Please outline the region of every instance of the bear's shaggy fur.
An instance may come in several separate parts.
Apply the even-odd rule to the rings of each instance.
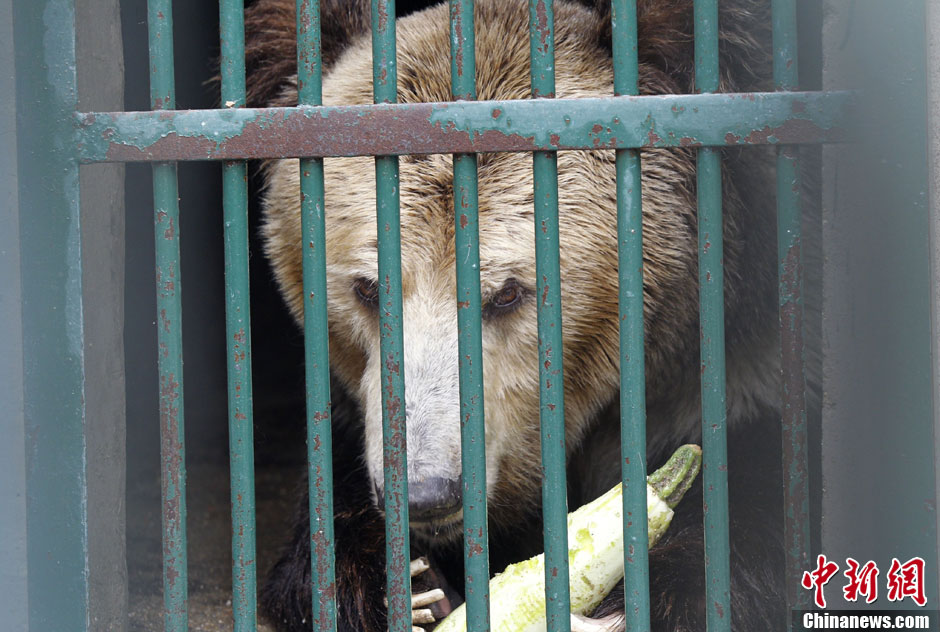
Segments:
[[[775,224],[766,151],[754,150],[723,152],[724,252],[732,560],[732,619],[735,631],[778,629],[784,620],[781,573]],[[377,277],[374,159],[360,157],[325,160],[329,331],[333,379],[355,401],[337,408],[337,592],[342,630],[384,630],[381,514],[371,505],[383,477],[378,315],[360,291]],[[515,309],[497,313],[484,308],[483,340],[487,475],[493,570],[541,550],[535,257],[531,158],[526,154],[482,154],[479,159],[481,281],[484,305],[509,284],[522,292]],[[617,253],[614,154],[608,151],[571,151],[558,154],[567,446],[569,451],[569,506],[576,508],[619,481]],[[459,477],[460,463],[452,164],[450,155],[402,156],[400,172],[405,377],[409,480]],[[649,464],[655,468],[679,443],[699,440],[701,431],[695,161],[690,150],[642,151],[645,327]],[[704,587],[700,496],[681,504],[673,530],[651,556],[651,590],[655,630],[704,630]],[[522,1],[479,0],[476,5],[477,92],[480,99],[529,99],[528,11]],[[556,97],[598,97],[612,95],[609,18],[604,9],[560,0],[555,3]],[[640,94],[693,92],[692,0],[638,0]],[[258,0],[248,10],[249,105],[295,105],[294,0]],[[371,54],[366,3],[323,0],[325,105],[372,103]],[[284,297],[297,321],[302,321],[301,238],[298,161],[281,159],[265,165],[265,248]],[[398,97],[401,102],[450,101],[448,7],[436,6],[398,20]],[[730,0],[720,4],[722,91],[766,90],[769,73],[769,1]],[[304,501],[293,542],[263,590],[262,603],[274,622],[293,631],[309,613],[309,541]],[[460,591],[460,514],[412,526],[413,546],[434,556],[443,577]],[[617,610],[617,592],[598,614]]]

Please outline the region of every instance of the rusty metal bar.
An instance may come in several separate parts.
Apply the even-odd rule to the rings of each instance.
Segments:
[[[382,394],[384,482],[384,501],[386,524],[386,568],[389,632],[411,632],[412,625],[408,496],[404,350],[402,310],[399,165],[397,156],[378,155],[375,160],[378,247],[379,312]],[[394,0],[371,0],[374,103],[391,103],[397,100],[397,80]],[[390,132],[386,129],[383,133],[368,140],[373,143]]]
[[[471,632],[483,632],[489,629],[489,564],[482,343],[482,306],[480,281],[479,226],[477,159],[475,154],[455,154],[453,158],[455,233],[458,319],[458,355],[460,390],[460,413],[462,468],[462,502],[463,510],[466,629]],[[476,98],[475,50],[473,0],[450,0],[451,68],[452,95],[456,99],[472,100]]]
[[[623,491],[625,623],[630,632],[648,632],[650,628],[649,564],[648,545],[646,465],[645,349],[644,340],[641,166],[639,150],[619,148],[616,152],[619,277],[621,461]],[[611,21],[614,68],[614,90],[616,95],[635,95],[638,91],[637,27],[636,0],[613,0]]]
[[[539,367],[539,382],[542,480],[542,509],[545,550],[544,554],[546,627],[549,632],[568,632],[570,628],[570,594],[568,562],[566,456],[564,414],[564,393],[558,198],[557,152],[552,151],[533,152],[536,271]],[[529,25],[531,68],[531,90],[533,99],[553,99],[555,91],[554,60],[554,27],[552,0],[529,0]]]
[[[223,197],[226,305],[227,372],[231,508],[232,518],[232,596],[234,627],[235,632],[253,632],[257,624],[256,602],[257,592],[256,533],[253,434],[253,400],[252,393],[247,191],[247,165],[245,161],[226,161],[223,165]],[[244,0],[221,0],[220,5],[221,73],[221,101],[224,108],[244,107],[246,98],[244,39]]]
[[[155,225],[156,271],[158,323],[158,365],[160,388],[164,600],[164,630],[184,632],[188,628],[185,447],[183,393],[183,364],[178,186],[176,163],[169,162],[153,164],[153,186]],[[170,0],[148,0],[148,20],[151,76],[150,81],[151,105],[154,110],[175,109],[175,86],[173,60],[172,4]]]
[[[75,118],[82,162],[248,159],[294,156],[336,156],[555,150],[560,149],[613,149],[839,142],[847,140],[846,124],[855,98],[852,92],[763,93],[656,96],[627,96],[585,99],[538,99],[518,101],[460,101],[448,103],[353,106],[149,112],[78,113]]]
[[[703,458],[706,618],[708,632],[731,632],[730,591],[730,563],[725,350],[724,321],[722,197],[720,153],[716,148],[706,147],[697,150],[697,176],[701,353],[702,436]],[[695,82],[697,92],[716,92],[719,88],[718,17],[717,0],[694,0]]]
[[[320,632],[332,632],[336,629],[333,479],[329,358],[329,348],[326,282],[324,169],[322,158],[301,158],[300,163],[301,213],[303,254],[304,332],[306,383],[307,438],[311,566],[311,613],[314,629]],[[298,0],[296,7],[297,54],[298,70],[298,100],[300,105],[318,105],[322,103],[322,76],[320,4],[317,0]]]
[[[803,319],[802,280],[801,189],[799,148],[791,145],[777,147],[777,194],[779,290],[779,313],[782,379],[782,441],[784,508],[784,544],[786,560],[787,596],[788,610],[810,608],[809,592],[800,588],[799,582],[802,572],[809,566],[810,544],[809,485]],[[774,78],[776,90],[786,91],[798,89],[798,74],[796,8],[794,0],[774,0],[772,4]],[[787,624],[792,627],[792,620],[788,619]]]

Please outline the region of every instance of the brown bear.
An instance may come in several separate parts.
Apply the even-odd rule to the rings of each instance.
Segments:
[[[732,621],[735,631],[776,630],[785,626],[779,438],[779,374],[774,196],[767,151],[751,149],[723,152],[724,253],[732,561]],[[376,503],[382,483],[382,455],[374,163],[368,156],[325,160],[328,309],[334,400],[337,598],[340,630],[385,630],[383,517]],[[451,606],[462,589],[460,509],[460,451],[452,165],[449,155],[402,156],[400,172],[405,383],[413,550],[431,555],[435,582],[445,586]],[[480,237],[488,500],[492,571],[541,551],[538,385],[532,161],[527,153],[479,155]],[[566,151],[558,155],[569,507],[577,507],[619,481],[617,223],[613,151]],[[686,149],[643,149],[642,179],[648,463],[656,467],[678,444],[701,439],[695,154]],[[673,529],[650,556],[653,630],[703,630],[705,618],[701,487],[680,505]],[[604,97],[613,94],[609,12],[604,1],[555,2],[556,97]],[[522,1],[478,0],[475,11],[478,99],[530,99],[528,9]],[[694,92],[692,0],[638,0],[640,93],[646,95]],[[247,9],[249,105],[296,105],[294,0],[259,0]],[[324,104],[367,104],[373,102],[368,2],[323,1]],[[298,161],[290,159],[266,163],[263,230],[267,256],[291,313],[302,322],[301,229]],[[448,7],[440,4],[398,19],[398,100],[404,103],[450,101]],[[720,3],[721,91],[749,91],[769,88],[769,0],[729,0]],[[262,591],[262,606],[279,630],[300,630],[309,622],[309,534],[304,499],[291,542]],[[622,590],[617,588],[595,617],[622,612]]]

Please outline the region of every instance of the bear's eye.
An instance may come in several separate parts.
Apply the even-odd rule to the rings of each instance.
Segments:
[[[484,317],[494,317],[506,314],[517,308],[524,296],[525,292],[524,288],[514,279],[509,279],[504,284],[502,288],[491,297],[484,307]]]
[[[378,301],[378,286],[376,281],[365,278],[358,278],[354,283],[354,290],[359,300],[365,305],[372,308],[377,307]]]

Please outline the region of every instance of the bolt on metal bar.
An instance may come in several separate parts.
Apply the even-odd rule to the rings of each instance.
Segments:
[[[623,493],[625,618],[626,628],[632,632],[644,632],[650,630],[649,565],[646,484],[646,461],[645,359],[644,340],[641,166],[639,151],[635,149],[617,149],[616,154],[619,276],[621,460]],[[614,72],[614,89],[616,96],[638,94],[637,15],[636,0],[613,0],[611,19]]]
[[[543,470],[542,502],[545,551],[545,591],[547,630],[551,632],[568,632],[570,628],[570,598],[568,565],[566,464],[560,262],[559,257],[559,235],[557,153],[551,152],[533,152],[536,259],[536,272],[540,392],[541,457]],[[529,0],[529,23],[531,70],[531,88],[533,98],[553,98],[555,93],[553,8],[551,0]]]
[[[157,292],[160,398],[163,524],[164,625],[166,632],[185,631],[188,627],[187,602],[187,580],[186,502],[181,294],[178,188],[176,162],[153,164],[153,187],[155,223],[156,275]],[[170,0],[148,0],[148,24],[151,74],[150,79],[151,106],[153,110],[175,109],[175,85],[173,59],[172,4]]]
[[[89,540],[88,536],[85,362],[80,195],[76,149],[65,121],[77,108],[74,0],[36,0],[13,3],[16,18],[13,22],[16,77],[15,91],[17,131],[3,140],[18,155],[16,175],[3,183],[18,187],[18,208],[10,208],[9,214],[19,212],[19,252],[22,264],[11,271],[20,275],[23,301],[9,307],[22,310],[22,330],[9,333],[16,338],[22,333],[23,409],[4,413],[4,423],[16,424],[16,416],[21,413],[27,442],[10,448],[25,450],[26,504],[26,579],[30,630],[90,630]],[[10,559],[4,554],[4,572],[9,571]],[[0,511],[0,522],[8,517],[5,506]],[[12,300],[3,286],[4,301]]]
[[[720,153],[718,149],[709,147],[697,149],[697,174],[701,351],[702,375],[702,427],[706,588],[706,619],[708,632],[730,632],[731,619],[730,602],[730,564],[726,413],[726,387],[724,327],[722,201]],[[697,92],[716,92],[719,88],[718,27],[718,0],[694,0],[695,82]]]
[[[311,576],[312,618],[315,630],[322,632],[336,631],[333,478],[329,357],[325,243],[325,196],[323,158],[301,158],[300,163],[301,211],[303,258],[304,310],[309,508],[311,547]],[[318,105],[322,103],[322,76],[320,3],[315,0],[298,0],[296,7],[297,24],[298,98],[300,105]]]
[[[802,292],[801,189],[799,149],[791,145],[777,147],[777,190],[779,306],[782,381],[782,441],[784,508],[784,540],[786,567],[788,611],[809,608],[809,592],[799,589],[799,579],[809,560],[810,536],[808,457]],[[773,0],[772,7],[774,81],[776,90],[789,91],[798,89],[796,6],[794,0]],[[793,627],[789,617],[787,625]]]
[[[463,510],[466,629],[471,632],[482,632],[489,629],[489,564],[482,344],[479,236],[479,212],[477,190],[477,159],[475,154],[454,154],[454,182],[455,241],[457,288],[461,444],[462,456],[462,502]],[[452,95],[455,99],[472,100],[476,98],[475,73],[474,0],[450,0],[451,72]]]
[[[378,249],[378,258],[383,437],[384,493],[386,520],[386,565],[389,632],[411,632],[412,623],[408,502],[407,455],[402,309],[399,163],[397,156],[377,156],[375,160]],[[397,99],[397,85],[395,7],[394,0],[372,0],[371,12],[372,26],[373,85],[374,103],[394,103]]]
[[[226,161],[223,165],[223,195],[228,397],[230,474],[231,479],[233,616],[235,632],[247,632],[255,630],[257,624],[256,529],[254,472],[250,307],[248,250],[247,165],[246,161]],[[220,5],[221,73],[221,101],[224,108],[244,107],[245,103],[244,0],[221,0]]]

